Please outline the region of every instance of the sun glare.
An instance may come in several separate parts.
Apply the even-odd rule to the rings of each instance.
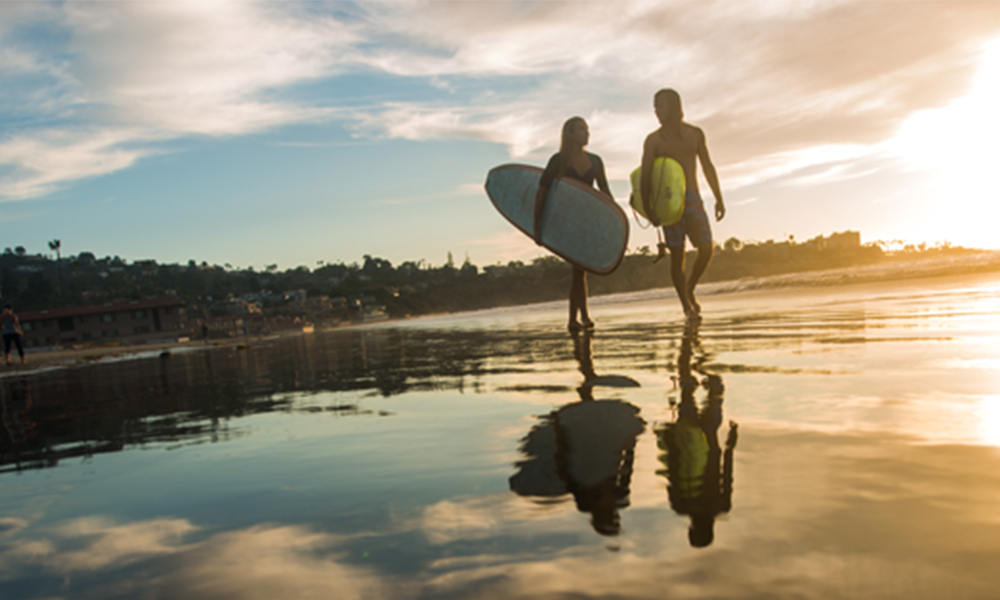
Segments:
[[[909,118],[888,145],[892,153],[902,157],[917,170],[933,175],[933,189],[906,190],[918,196],[912,199],[937,204],[929,206],[931,214],[943,214],[942,219],[923,224],[922,231],[910,232],[914,239],[933,240],[945,239],[964,246],[1000,248],[1000,239],[995,230],[996,217],[1000,217],[1000,196],[993,173],[996,168],[1000,133],[1000,37],[986,45],[969,94],[944,107],[917,112]]]
[[[993,396],[983,398],[982,402],[979,408],[979,420],[978,418],[979,437],[984,443],[996,446],[1000,446],[1000,397]]]

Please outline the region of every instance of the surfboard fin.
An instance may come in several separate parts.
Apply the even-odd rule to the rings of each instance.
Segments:
[[[655,264],[663,260],[666,255],[667,245],[663,242],[659,242],[657,245],[658,252],[656,257],[652,263]]]

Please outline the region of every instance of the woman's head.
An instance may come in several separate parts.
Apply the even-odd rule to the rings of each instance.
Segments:
[[[587,123],[582,117],[574,116],[564,122],[562,129],[560,148],[560,152],[564,153],[571,150],[581,149],[586,146],[589,141],[589,129]]]

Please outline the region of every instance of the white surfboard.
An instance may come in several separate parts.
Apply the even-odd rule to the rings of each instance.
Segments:
[[[541,242],[544,247],[573,264],[593,273],[608,274],[615,270],[623,258],[629,236],[629,227],[626,215],[612,198],[573,179],[561,178],[551,185],[541,221]],[[494,168],[489,172],[485,186],[490,199],[498,211],[519,230],[532,238],[536,195],[543,170],[529,165],[509,164]]]

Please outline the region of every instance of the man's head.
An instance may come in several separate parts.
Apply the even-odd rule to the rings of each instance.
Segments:
[[[658,91],[654,96],[654,110],[658,119],[662,125],[677,125],[683,120],[683,113],[680,96],[676,91],[670,88],[665,88]]]
[[[3,308],[4,311],[7,312],[12,312],[12,305],[8,304],[5,304]]]

